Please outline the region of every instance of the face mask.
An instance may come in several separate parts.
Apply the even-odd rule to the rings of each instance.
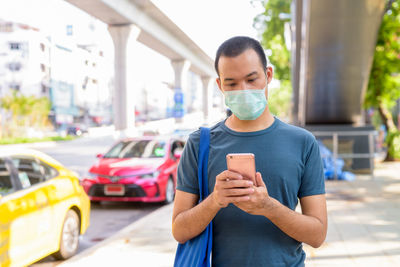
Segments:
[[[240,90],[226,91],[224,92],[225,98],[225,104],[230,108],[234,115],[238,117],[241,120],[254,120],[258,118],[264,111],[267,104],[267,100],[265,96],[265,88],[263,89],[252,89]]]

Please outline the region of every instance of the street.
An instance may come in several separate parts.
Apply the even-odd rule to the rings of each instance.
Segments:
[[[142,203],[125,203],[103,202],[100,204],[91,205],[90,225],[86,233],[81,238],[78,254],[88,248],[93,246],[117,232],[126,226],[159,208],[162,207],[162,204]],[[55,145],[51,145],[37,149],[53,157],[70,169],[76,172],[83,177],[92,164],[97,160],[96,155],[100,153],[105,153],[116,140],[111,136],[102,136],[100,137],[84,137],[71,141],[59,142]],[[53,257],[49,256],[30,266],[36,267],[51,266],[56,266],[61,261],[55,261]]]
[[[314,267],[341,266],[345,267],[400,266],[400,0],[307,1],[285,0],[241,1],[117,0],[15,0],[0,2],[0,267],[114,267],[219,266],[301,266]],[[208,244],[198,238],[209,225]],[[203,247],[189,252],[192,243]],[[183,263],[179,261],[179,255],[189,260]]]

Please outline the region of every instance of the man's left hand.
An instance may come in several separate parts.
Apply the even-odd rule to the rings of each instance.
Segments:
[[[272,200],[269,195],[265,184],[262,178],[261,173],[257,172],[256,175],[256,180],[257,186],[254,186],[254,192],[248,196],[251,198],[247,201],[234,203],[234,205],[246,212],[250,214],[257,215],[266,215],[273,209],[274,205]]]

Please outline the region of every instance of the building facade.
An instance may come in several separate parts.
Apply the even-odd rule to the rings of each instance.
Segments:
[[[112,74],[109,70],[109,63],[104,56],[104,50],[97,44],[80,44],[78,38],[73,37],[73,29],[71,25],[66,25],[66,31],[53,36],[46,36],[38,29],[25,24],[0,20],[0,97],[17,92],[27,96],[48,97],[52,106],[50,116],[51,122],[57,127],[63,124],[69,124],[77,122],[88,124],[100,124],[111,121],[112,110],[111,83]]]
[[[41,34],[39,30],[28,25],[0,20],[0,97],[10,93],[14,90],[25,95],[33,95],[38,97],[45,96],[49,96],[50,80],[50,44],[48,39]]]

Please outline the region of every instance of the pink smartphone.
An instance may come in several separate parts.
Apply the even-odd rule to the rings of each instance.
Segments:
[[[227,166],[228,170],[236,172],[241,174],[244,178],[245,179],[253,181],[254,185],[256,185],[256,181],[255,176],[256,178],[255,158],[254,154],[250,153],[231,153],[226,155]]]

